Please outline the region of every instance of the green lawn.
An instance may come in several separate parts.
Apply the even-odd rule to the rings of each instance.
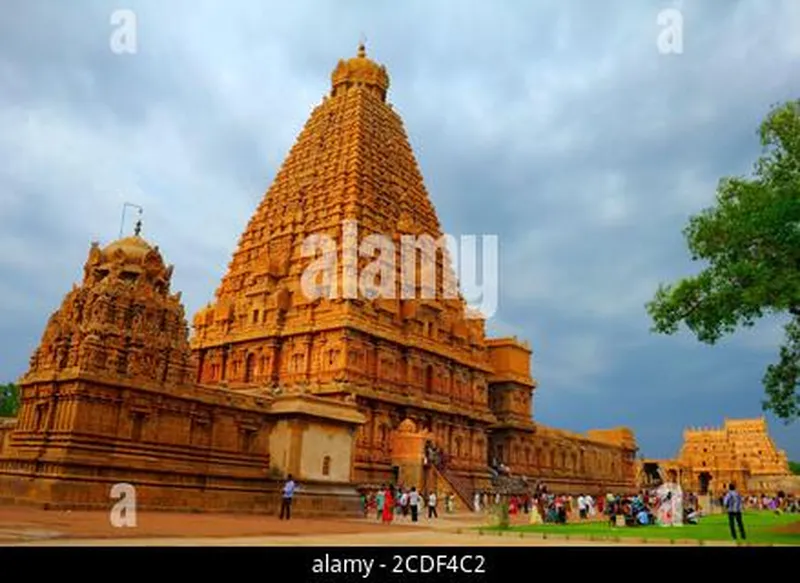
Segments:
[[[727,515],[712,515],[701,519],[699,525],[685,525],[681,527],[644,526],[636,527],[610,527],[607,522],[590,522],[561,525],[544,524],[511,526],[505,531],[511,533],[542,533],[562,537],[609,539],[634,537],[639,539],[725,541],[731,540],[727,519]],[[785,544],[800,545],[800,533],[775,532],[775,529],[794,523],[800,523],[800,514],[788,514],[776,515],[770,512],[746,512],[743,517],[748,542],[756,544]],[[500,527],[491,527],[482,529],[488,531],[498,531]]]

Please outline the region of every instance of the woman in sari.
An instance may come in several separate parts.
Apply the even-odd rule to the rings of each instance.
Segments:
[[[543,522],[543,518],[540,507],[539,499],[539,495],[534,495],[531,504],[529,512],[529,524],[540,524]]]
[[[658,502],[657,517],[657,522],[663,526],[681,526],[683,523],[683,493],[677,478],[677,472],[671,469],[668,473],[668,480],[658,488],[657,493]]]
[[[385,489],[384,496],[384,501],[382,513],[382,519],[383,523],[388,524],[392,522],[394,513],[395,503],[392,491],[392,487]]]

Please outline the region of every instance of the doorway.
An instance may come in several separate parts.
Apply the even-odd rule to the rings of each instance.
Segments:
[[[708,495],[709,491],[710,484],[712,480],[712,477],[710,473],[705,471],[700,473],[698,477],[699,483],[700,495]]]

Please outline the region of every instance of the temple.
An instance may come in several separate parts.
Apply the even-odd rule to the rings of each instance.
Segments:
[[[659,472],[675,468],[684,489],[702,495],[722,495],[733,482],[742,493],[774,495],[780,491],[789,492],[800,491],[800,483],[790,470],[786,453],[778,449],[769,435],[765,417],[751,419],[725,419],[723,427],[690,428],[684,431],[682,446],[676,460],[647,460],[643,462],[641,480],[647,485],[660,479]]]
[[[193,383],[196,366],[189,344],[187,324],[179,295],[169,291],[173,268],[164,263],[160,251],[137,234],[103,247],[91,244],[81,285],[73,287],[48,322],[40,344],[32,356],[28,372],[20,379],[21,405],[16,424],[0,428],[0,500],[15,503],[44,503],[51,507],[107,508],[111,485],[118,483],[134,484],[140,508],[184,508],[248,512],[258,507],[272,510],[279,502],[277,488],[267,486],[291,470],[305,477],[308,488],[325,507],[313,509],[314,514],[351,512],[358,506],[351,475],[352,432],[364,419],[347,399],[320,399],[310,395],[258,396],[206,388]],[[300,513],[313,512],[301,504]]]
[[[469,309],[457,288],[454,267],[443,242],[441,227],[399,115],[387,101],[390,78],[385,68],[368,58],[362,44],[354,58],[340,61],[333,71],[331,91],[314,110],[244,231],[212,301],[195,315],[190,338],[179,295],[169,291],[172,268],[140,234],[89,251],[82,284],[71,291],[51,319],[21,384],[22,404],[19,419],[0,439],[0,496],[89,504],[113,481],[149,484],[145,497],[153,507],[188,506],[202,508],[273,507],[270,481],[289,473],[310,484],[335,513],[351,507],[353,488],[391,482],[453,490],[467,506],[476,490],[524,489],[541,480],[554,491],[629,491],[635,488],[635,438],[628,428],[589,431],[586,436],[542,426],[532,419],[534,391],[530,345],[515,338],[486,338],[483,317]],[[402,242],[411,237],[416,243],[410,267]],[[331,269],[311,273],[320,260]],[[426,451],[439,452],[434,463]]]

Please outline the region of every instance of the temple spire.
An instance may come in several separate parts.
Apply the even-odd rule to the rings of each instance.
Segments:
[[[362,33],[360,36],[357,52],[357,56],[361,58],[366,58],[366,51],[365,47],[366,41],[366,36]]]

